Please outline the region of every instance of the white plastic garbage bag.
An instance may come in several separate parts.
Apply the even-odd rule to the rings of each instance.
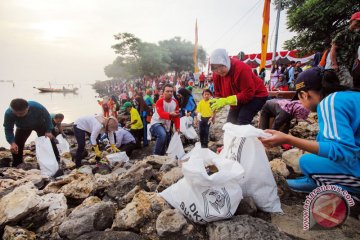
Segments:
[[[57,147],[61,156],[63,153],[67,153],[70,152],[70,148],[69,144],[65,138],[60,134],[56,137],[56,138],[58,142]]]
[[[198,136],[193,126],[193,121],[192,117],[189,117],[185,116],[180,118],[180,130],[183,135],[188,139],[197,139],[198,137]]]
[[[55,175],[59,168],[58,162],[57,161],[51,144],[50,139],[44,136],[35,139],[36,149],[36,155],[39,166],[40,166],[40,170],[42,175],[53,176]]]
[[[150,141],[152,140],[152,136],[150,131],[151,125],[152,124],[148,124],[147,127],[147,140]]]
[[[227,123],[223,126],[224,134],[224,147],[220,154],[222,157],[239,162],[245,171],[245,177],[241,184],[244,197],[251,196],[254,200],[258,208],[267,212],[282,212],[280,200],[278,196],[276,183],[274,179],[265,149],[261,142],[258,139],[258,137],[263,137],[265,138],[271,136],[260,129],[258,129],[250,125],[245,125],[241,126]]]
[[[189,160],[192,154],[197,152],[199,148],[200,149],[201,148],[201,144],[200,142],[196,142],[194,148],[183,156],[181,159],[181,161],[185,161]]]
[[[172,137],[169,144],[168,148],[166,152],[168,155],[174,159],[181,159],[185,154],[185,153],[182,142],[180,136],[177,132],[175,132]]]
[[[240,185],[240,181],[243,177],[244,170],[240,164],[231,160],[223,159],[209,149],[203,148],[198,148],[191,156],[188,162],[185,162],[182,167],[184,178],[179,181],[162,192],[160,194],[165,200],[175,208],[179,210],[188,218],[193,222],[202,224],[223,219],[231,218],[236,210],[242,198],[242,191]],[[209,176],[205,167],[209,165],[215,165],[219,171]]]
[[[117,153],[108,154],[106,157],[106,159],[109,161],[110,165],[110,166],[114,166],[118,163],[124,162],[124,163],[129,161],[129,157],[127,156],[126,152],[119,152]]]

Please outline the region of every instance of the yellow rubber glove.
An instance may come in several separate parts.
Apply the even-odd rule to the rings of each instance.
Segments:
[[[227,105],[236,106],[237,104],[237,99],[236,95],[233,95],[225,98],[221,98],[215,99],[210,100],[211,108],[214,111],[220,110],[222,108]]]
[[[96,145],[93,147],[95,152],[96,157],[100,157],[101,159],[102,155],[102,154],[100,150],[99,149],[98,145]]]
[[[114,153],[120,152],[121,151],[117,148],[116,148],[115,144],[111,144],[111,147]]]

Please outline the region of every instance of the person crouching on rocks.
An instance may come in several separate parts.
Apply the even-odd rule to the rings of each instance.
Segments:
[[[82,154],[83,154],[85,147],[85,136],[86,134],[90,135],[90,141],[95,152],[96,157],[101,158],[102,154],[98,147],[97,140],[98,136],[102,133],[108,134],[109,141],[112,149],[115,153],[120,151],[115,145],[114,132],[118,130],[118,122],[116,118],[112,117],[106,118],[102,116],[90,116],[85,116],[78,119],[74,122],[74,133],[78,146],[75,159],[77,168],[81,167]]]
[[[302,139],[273,130],[264,130],[273,136],[261,140],[266,147],[272,147],[287,143],[311,153],[305,154],[300,158],[299,163],[300,168],[305,177],[291,180],[287,180],[288,185],[291,190],[299,192],[310,192],[320,185],[336,185],[350,193],[358,196],[360,192],[360,109],[358,105],[360,101],[360,92],[352,90],[346,87],[340,85],[338,79],[336,85],[324,87],[328,82],[319,68],[312,68],[300,73],[295,83],[296,94],[303,106],[311,111],[317,112],[319,126],[320,130],[315,141]]]
[[[156,137],[156,142],[154,151],[154,155],[164,155],[167,147],[170,141],[171,135],[171,126],[174,122],[176,132],[180,132],[180,120],[179,105],[177,101],[173,97],[174,87],[170,84],[166,84],[163,88],[163,98],[160,98],[156,103],[155,112],[151,120],[151,126],[150,131],[152,136]]]
[[[215,93],[215,98],[210,101],[212,110],[217,111],[227,105],[230,105],[229,115],[228,113],[227,121],[237,125],[243,125],[250,124],[254,117],[261,109],[268,97],[268,92],[262,80],[254,74],[249,66],[240,60],[234,58],[230,58],[225,49],[216,49],[211,55],[210,60],[213,73],[213,77]]]
[[[50,138],[51,143],[55,156],[58,161],[60,159],[58,150],[56,145],[54,136],[52,134],[53,126],[51,120],[50,114],[44,106],[37,102],[33,101],[27,101],[20,98],[11,100],[10,107],[6,110],[4,118],[4,127],[6,139],[10,145],[10,151],[12,152],[13,162],[12,166],[16,167],[23,162],[23,151],[25,143],[32,131],[36,131],[38,136],[44,136]],[[14,125],[16,126],[15,136],[14,134]]]
[[[55,137],[60,134],[62,134],[64,137],[65,135],[62,128],[61,124],[64,119],[64,115],[62,113],[58,113],[56,114],[50,114],[52,122],[52,123],[54,127],[52,131],[53,136]]]

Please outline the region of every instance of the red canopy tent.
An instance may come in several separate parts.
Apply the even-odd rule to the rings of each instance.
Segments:
[[[289,64],[291,60],[292,61],[299,61],[303,64],[304,64],[314,59],[314,54],[308,55],[306,55],[302,57],[298,57],[297,54],[298,50],[293,50],[291,51],[281,51],[276,53],[276,62],[279,64]],[[252,68],[256,68],[260,65],[261,59],[261,53],[257,53],[259,54],[245,54],[241,60],[247,64]],[[267,53],[266,58],[266,68],[271,68],[272,61],[272,57],[273,53]],[[240,53],[239,56],[232,56],[239,59]]]

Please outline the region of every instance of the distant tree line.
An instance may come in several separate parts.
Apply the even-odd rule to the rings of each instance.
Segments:
[[[146,75],[152,77],[159,76],[168,72],[174,72],[177,74],[183,71],[193,71],[194,67],[193,58],[194,46],[191,42],[181,39],[181,37],[175,37],[171,39],[158,42],[158,44],[144,42],[131,33],[120,33],[113,36],[117,42],[112,47],[118,55],[112,64],[106,66],[104,70],[107,77],[115,79],[130,79],[142,77]],[[206,52],[200,45],[197,52],[198,61],[204,64],[206,60]]]

